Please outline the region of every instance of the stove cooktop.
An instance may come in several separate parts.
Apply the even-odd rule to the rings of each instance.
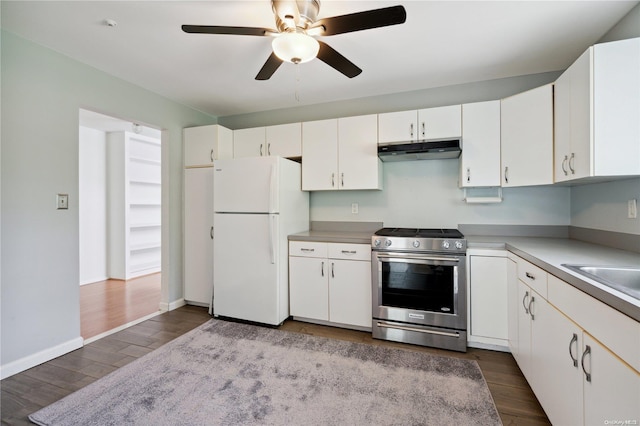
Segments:
[[[463,234],[456,229],[431,229],[409,228],[383,228],[375,232],[375,236],[409,238],[436,238],[459,239],[464,238]]]

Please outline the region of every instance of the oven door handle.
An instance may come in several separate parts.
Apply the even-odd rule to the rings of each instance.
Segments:
[[[429,334],[441,335],[451,337],[460,337],[460,333],[456,332],[448,332],[432,330],[422,329],[411,327],[396,325],[392,325],[381,322],[377,322],[377,326],[384,328],[397,329],[407,331],[418,332],[422,333]]]
[[[461,258],[455,257],[431,257],[404,255],[395,255],[381,254],[377,254],[377,259],[388,259],[405,261],[410,260],[432,261],[455,262],[459,262]]]

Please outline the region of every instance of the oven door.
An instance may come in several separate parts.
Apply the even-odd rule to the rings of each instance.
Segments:
[[[466,314],[465,255],[427,254],[373,251],[372,256],[373,279],[372,280],[373,318],[400,322],[458,329],[462,330],[466,329]]]

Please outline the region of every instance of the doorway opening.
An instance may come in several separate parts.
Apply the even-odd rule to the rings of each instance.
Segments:
[[[86,110],[79,109],[79,256],[81,335],[86,343],[160,313],[161,291],[161,209],[161,131],[147,126]]]

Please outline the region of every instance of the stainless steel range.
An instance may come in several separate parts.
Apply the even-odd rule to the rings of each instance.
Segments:
[[[466,239],[457,229],[427,229],[383,228],[376,232],[372,238],[372,314],[373,318],[372,333],[375,338],[466,352],[467,333],[466,302]]]

